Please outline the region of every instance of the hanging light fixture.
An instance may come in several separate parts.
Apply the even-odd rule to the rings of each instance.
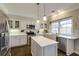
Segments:
[[[38,21],[37,19],[37,23],[40,23],[39,19]]]
[[[40,23],[39,18],[39,3],[37,3],[37,23]]]
[[[44,13],[43,20],[46,21],[47,20],[46,13],[45,15],[46,11],[45,8],[46,10],[46,6],[44,2]]]

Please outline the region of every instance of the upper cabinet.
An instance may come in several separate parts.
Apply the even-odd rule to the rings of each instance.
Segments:
[[[15,28],[19,28],[19,21],[15,21]]]
[[[41,23],[40,28],[43,29],[47,29],[47,23]]]
[[[19,21],[14,20],[16,21],[10,20],[8,20],[9,26],[9,28],[19,28]]]
[[[13,21],[12,20],[8,20],[9,26],[11,28],[13,28]]]

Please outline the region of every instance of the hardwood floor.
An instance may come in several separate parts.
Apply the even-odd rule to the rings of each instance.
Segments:
[[[11,56],[33,56],[31,54],[31,50],[30,46],[25,45],[23,46],[11,48]],[[66,56],[66,54],[60,50],[58,50],[58,56]],[[79,56],[79,55],[78,55],[74,53],[69,56]]]
[[[11,48],[11,56],[31,56],[31,50],[30,46],[24,45],[25,46],[15,47]]]
[[[66,56],[66,53],[58,49],[58,56]]]

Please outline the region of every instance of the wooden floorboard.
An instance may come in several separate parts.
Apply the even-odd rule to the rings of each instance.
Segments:
[[[66,56],[66,53],[58,49],[58,56]]]
[[[20,47],[15,47],[11,48],[11,55],[14,56],[31,56],[31,50],[30,46],[25,45]]]
[[[22,46],[11,48],[11,56],[32,56],[31,53],[31,47],[27,45],[23,45],[25,46]],[[66,53],[60,50],[58,50],[58,56],[66,56]],[[74,53],[69,56],[79,56],[79,55],[78,55]]]

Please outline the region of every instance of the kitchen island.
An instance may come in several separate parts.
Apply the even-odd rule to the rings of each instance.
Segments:
[[[36,37],[32,37],[31,42],[31,50],[32,56],[57,56],[58,55],[57,52],[58,47],[57,44],[59,43],[54,40],[49,39],[42,36],[34,36]]]

